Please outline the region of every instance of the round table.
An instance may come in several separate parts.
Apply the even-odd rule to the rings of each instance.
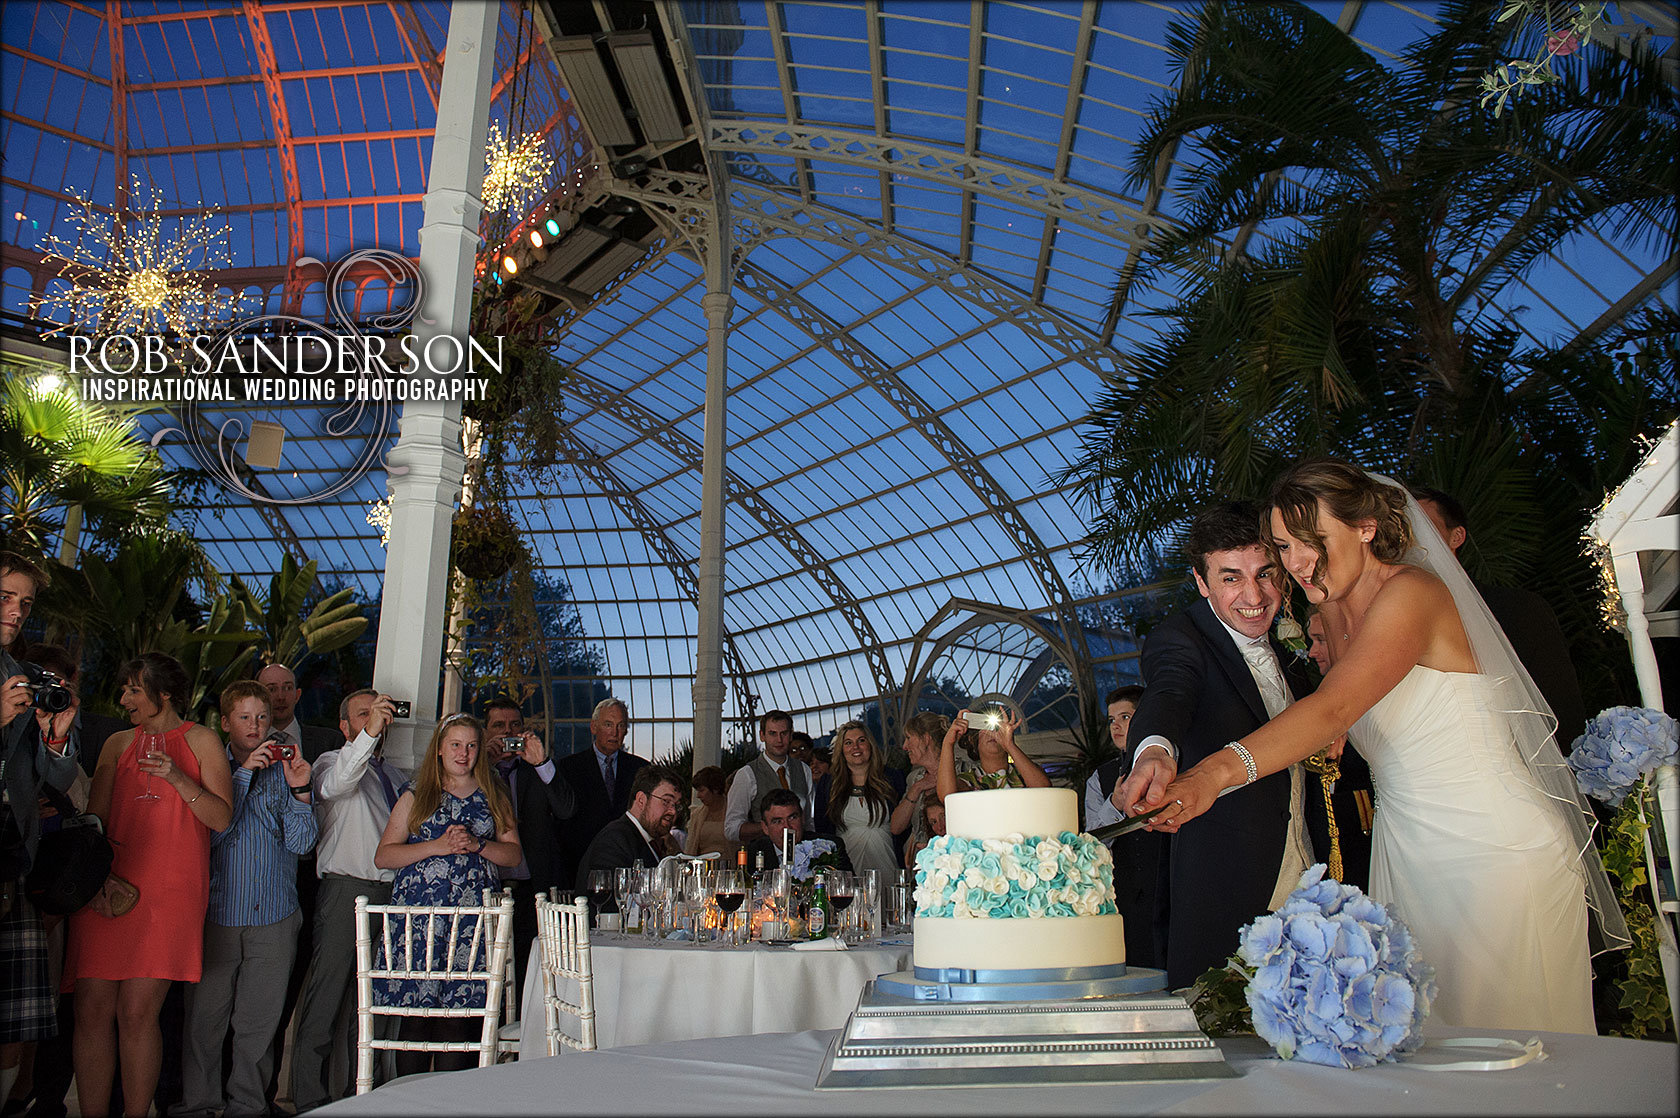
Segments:
[[[734,947],[652,940],[598,931],[590,935],[598,1048],[606,1048],[727,1036],[840,1028],[856,1005],[864,984],[879,975],[908,968],[911,954],[910,937],[873,941],[845,950],[805,950],[755,943]],[[533,944],[521,1000],[521,1060],[547,1055],[541,987],[542,949],[540,939]],[[575,985],[561,995],[575,1002]]]
[[[1500,1072],[1427,1071],[1403,1062],[1355,1071],[1282,1061],[1254,1037],[1225,1038],[1217,1042],[1239,1077],[1210,1081],[971,1088],[812,1090],[832,1031],[778,1035],[719,1038],[571,1055],[559,1064],[541,1060],[401,1080],[363,1096],[346,1099],[318,1113],[328,1115],[592,1114],[773,1115],[949,1115],[960,1118],[993,1113],[1095,1116],[1104,1114],[1309,1115],[1673,1115],[1677,1089],[1674,1043],[1542,1033],[1547,1059]],[[1428,1029],[1427,1036],[1483,1035],[1526,1041],[1531,1032]]]

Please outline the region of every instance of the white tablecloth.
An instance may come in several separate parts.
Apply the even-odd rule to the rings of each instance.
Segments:
[[[1016,1114],[1475,1114],[1478,1118],[1506,1114],[1675,1114],[1677,1049],[1674,1044],[1541,1033],[1548,1059],[1501,1072],[1432,1072],[1401,1064],[1354,1071],[1281,1061],[1255,1038],[1231,1038],[1219,1044],[1240,1078],[1207,1082],[1010,1088],[813,1091],[815,1076],[834,1032],[720,1038],[568,1055],[564,1060],[536,1060],[399,1082],[325,1108],[322,1114],[658,1114],[752,1116],[787,1114],[991,1115]],[[1523,1033],[1433,1029],[1430,1036],[1477,1035],[1528,1039]]]
[[[607,1048],[724,1036],[840,1028],[856,1005],[864,984],[879,975],[910,967],[909,938],[837,951],[803,951],[752,944],[734,948],[699,946],[690,943],[650,941],[614,933],[595,933],[591,939],[598,1048]],[[534,942],[521,999],[521,1060],[546,1056],[541,989],[541,941]],[[561,995],[575,1003],[575,986]]]

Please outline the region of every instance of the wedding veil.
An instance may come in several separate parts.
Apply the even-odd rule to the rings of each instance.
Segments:
[[[1476,588],[1417,501],[1398,482],[1371,472],[1372,479],[1399,489],[1406,495],[1406,514],[1415,542],[1402,561],[1433,573],[1449,588],[1481,673],[1495,678],[1502,711],[1507,715],[1515,745],[1531,785],[1545,795],[1561,817],[1577,853],[1576,871],[1584,877],[1587,902],[1594,912],[1605,949],[1625,948],[1632,943],[1620,906],[1591,837],[1597,819],[1581,797],[1572,773],[1555,740],[1557,720]]]

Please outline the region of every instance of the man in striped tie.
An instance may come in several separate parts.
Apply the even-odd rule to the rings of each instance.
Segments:
[[[220,696],[221,724],[233,769],[233,817],[227,829],[212,835],[210,899],[206,922],[202,978],[187,990],[182,1114],[267,1114],[272,1040],[283,1008],[276,992],[284,989],[293,965],[301,916],[296,889],[297,859],[316,844],[317,826],[311,804],[311,767],[300,748],[270,737],[272,712],[266,688],[252,680],[231,684]],[[222,1084],[222,1044],[231,1027],[232,1056],[225,1096]]]

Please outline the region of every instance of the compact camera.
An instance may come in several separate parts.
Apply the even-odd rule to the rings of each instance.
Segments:
[[[394,717],[399,718],[406,719],[411,717],[412,705],[410,701],[404,700],[393,700],[392,703]]]
[[[507,736],[499,739],[504,752],[511,753],[522,753],[525,747],[523,736]]]
[[[1004,723],[1004,713],[1002,707],[994,707],[979,714],[978,723],[981,727],[990,730],[1000,729]]]
[[[24,664],[23,668],[27,681],[24,685],[30,690],[36,709],[52,714],[60,713],[69,709],[73,702],[72,692],[60,676],[50,670],[31,664]]]
[[[264,739],[263,745],[278,745],[278,757],[283,760],[291,760],[295,755],[295,748],[282,736],[278,732],[274,732]]]

